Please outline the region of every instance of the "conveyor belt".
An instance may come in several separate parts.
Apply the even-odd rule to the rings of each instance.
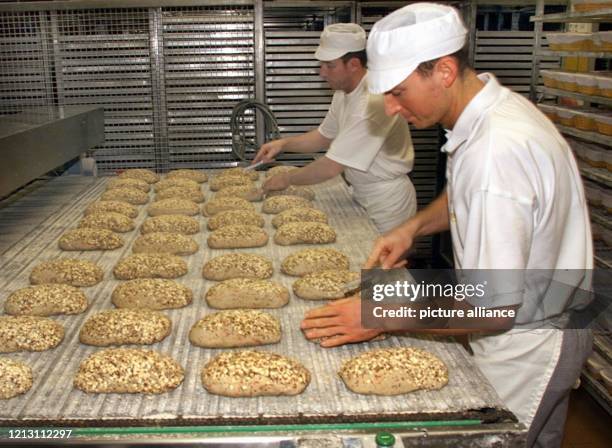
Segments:
[[[443,420],[472,418],[489,421],[511,417],[492,388],[460,345],[447,341],[437,341],[427,338],[393,337],[383,341],[326,349],[306,341],[298,327],[305,310],[321,304],[292,297],[288,307],[268,311],[281,319],[283,331],[282,343],[261,348],[298,358],[312,373],[312,382],[303,394],[293,397],[228,398],[208,394],[202,387],[199,374],[203,365],[221,350],[204,349],[192,346],[188,340],[188,332],[193,323],[210,311],[201,295],[214,283],[201,278],[201,268],[206,261],[228,251],[207,249],[205,218],[200,216],[202,231],[195,236],[202,250],[187,258],[190,273],[177,280],[194,290],[194,302],[186,308],[164,312],[173,320],[172,334],[162,342],[149,347],[171,355],[185,367],[185,381],[175,391],[160,395],[87,394],[72,388],[72,379],[82,359],[99,349],[78,343],[78,331],[89,315],[112,307],[109,296],[119,282],[112,277],[112,269],[118,260],[131,252],[131,243],[139,234],[138,230],[123,234],[127,245],[115,251],[63,252],[57,248],[57,240],[64,231],[75,226],[87,204],[101,196],[108,178],[100,178],[81,191],[76,200],[61,206],[4,253],[0,259],[0,305],[13,290],[27,286],[30,270],[41,261],[60,256],[76,256],[98,262],[106,272],[104,282],[84,290],[92,304],[85,314],[56,318],[66,326],[65,340],[55,349],[45,352],[1,355],[26,362],[34,371],[34,385],[28,393],[4,402],[0,408],[0,424],[126,425],[157,424],[171,425],[194,424],[361,422],[392,420]],[[401,345],[418,346],[435,353],[447,364],[450,374],[449,384],[440,391],[417,392],[397,397],[362,396],[349,392],[336,374],[343,360],[371,348]],[[316,206],[330,215],[330,223],[338,232],[338,241],[331,246],[349,254],[353,269],[358,269],[365,260],[377,233],[364,212],[353,202],[344,183],[340,179],[316,186]],[[249,251],[270,257],[274,263],[274,279],[289,288],[295,279],[280,273],[280,262],[289,254],[304,247],[300,246],[280,247],[271,242],[267,246]],[[44,185],[52,199],[55,185],[65,185],[59,180]],[[146,217],[145,205],[136,220],[139,226]],[[266,216],[266,229],[272,238],[271,216]]]

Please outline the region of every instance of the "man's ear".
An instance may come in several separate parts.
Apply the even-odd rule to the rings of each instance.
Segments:
[[[359,70],[361,67],[361,63],[358,58],[354,57],[351,57],[347,63],[350,70],[353,71]]]
[[[458,61],[454,58],[449,56],[445,56],[440,58],[435,65],[434,70],[441,81],[442,79],[442,83],[445,88],[452,86],[459,74],[459,68]]]

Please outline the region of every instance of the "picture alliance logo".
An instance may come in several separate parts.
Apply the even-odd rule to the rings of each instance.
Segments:
[[[379,302],[387,298],[404,298],[412,302],[420,298],[434,297],[447,298],[453,298],[458,301],[473,298],[482,298],[486,293],[485,289],[487,282],[472,284],[464,284],[460,283],[456,284],[435,284],[422,282],[416,283],[405,281],[397,281],[393,283],[379,284],[372,285],[372,300]]]

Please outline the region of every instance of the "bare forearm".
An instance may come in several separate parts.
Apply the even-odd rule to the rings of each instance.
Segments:
[[[327,149],[332,141],[322,136],[317,129],[315,129],[304,134],[297,136],[284,138],[282,149],[287,152],[310,153],[316,152]]]
[[[424,209],[401,226],[413,229],[415,237],[425,236],[434,234],[449,230],[448,198],[446,188],[441,194]]]
[[[308,185],[320,183],[332,178],[339,174],[343,171],[343,166],[324,156],[297,170],[292,171],[288,174],[288,178],[291,185]]]

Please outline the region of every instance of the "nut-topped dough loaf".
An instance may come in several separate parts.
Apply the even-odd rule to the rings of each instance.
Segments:
[[[300,207],[307,207],[312,208],[313,206],[312,202],[307,199],[298,196],[286,195],[281,195],[277,196],[273,196],[264,200],[262,207],[262,212],[269,214],[276,214],[291,208]]]
[[[245,176],[249,178],[254,181],[259,180],[259,173],[254,170],[248,170],[242,167],[233,167],[235,168],[230,168],[222,170],[217,176],[225,177],[226,176]]]
[[[227,196],[225,197],[215,197],[213,198],[203,206],[202,213],[205,216],[211,217],[224,211],[233,210],[243,210],[254,211],[255,209],[253,204],[245,199],[231,196]]]
[[[209,219],[207,225],[209,230],[216,230],[224,226],[237,225],[249,225],[253,226],[264,227],[265,222],[263,216],[253,210],[247,210],[228,210],[218,213]]]
[[[48,316],[60,314],[78,314],[84,312],[88,306],[88,302],[84,292],[74,286],[63,284],[41,284],[20,289],[12,293],[7,299],[4,305],[4,309],[7,314],[16,315]]]
[[[190,255],[197,252],[199,247],[196,241],[190,237],[179,233],[161,232],[154,232],[141,235],[134,242],[132,248],[134,253],[165,253],[177,255]]]
[[[314,249],[305,249],[294,253],[286,257],[281,264],[281,271],[288,275],[297,276],[301,276],[324,270],[335,269],[339,269],[348,270],[350,265],[348,257],[340,251],[330,248],[316,248]]]
[[[278,165],[280,166],[275,166],[266,171],[266,177],[268,178],[273,176],[279,174],[292,171],[298,169],[298,167],[285,165]]]
[[[83,287],[92,286],[100,282],[104,278],[104,273],[101,267],[91,261],[71,258],[62,258],[45,261],[35,266],[31,272],[29,279],[31,284],[36,285],[36,284],[53,283],[68,284],[77,287]]]
[[[80,330],[79,337],[81,343],[90,345],[101,346],[133,344],[151,344],[162,341],[170,334],[172,324],[169,318],[158,311],[146,309],[113,309],[100,312],[88,318]]]
[[[303,186],[290,185],[290,186],[282,190],[272,190],[267,193],[267,197],[271,197],[285,195],[296,196],[301,197],[307,199],[311,201],[315,199],[315,194],[311,187]]]
[[[157,232],[165,232],[178,233],[186,235],[192,235],[198,233],[200,230],[200,225],[197,219],[193,217],[184,215],[162,215],[160,216],[147,218],[143,223],[140,229],[141,233],[145,234]]]
[[[336,233],[333,228],[327,224],[318,222],[296,222],[284,224],[278,228],[274,237],[274,243],[281,245],[308,244],[322,244],[333,243],[336,239]]]
[[[294,282],[293,287],[294,292],[299,298],[310,300],[316,300],[335,299],[344,297],[346,290],[346,283],[357,280],[361,277],[358,272],[353,272],[346,270],[340,270],[334,269],[311,273],[304,276]]]
[[[190,216],[197,215],[200,210],[198,204],[190,200],[186,199],[171,198],[153,202],[148,208],[147,211],[150,216],[173,215],[178,214]]]
[[[110,348],[101,350],[89,356],[80,364],[79,369],[74,379],[74,386],[82,391],[92,393],[138,393],[157,394],[167,392],[174,389],[180,385],[184,378],[184,371],[180,364],[169,356],[151,350],[123,348]]]
[[[60,323],[46,317],[32,316],[0,316],[0,353],[7,353],[23,351],[43,351],[51,349],[60,344],[64,337],[64,327]]]
[[[350,390],[361,394],[394,395],[402,394],[421,389],[428,390],[435,390],[444,387],[448,382],[448,370],[446,366],[438,357],[424,350],[412,347],[398,347],[371,350],[356,356],[344,362],[338,374]]]
[[[132,188],[140,190],[146,193],[150,192],[150,184],[140,179],[130,178],[112,178],[107,182],[106,189],[109,190],[119,188]]]
[[[32,387],[33,381],[32,369],[27,365],[21,362],[13,360],[8,358],[0,357],[0,400],[6,400],[25,393]]]
[[[77,226],[80,228],[105,229],[115,232],[124,233],[134,230],[135,225],[132,219],[120,213],[112,212],[96,212],[88,215],[81,219]]]
[[[269,352],[245,350],[226,352],[219,354],[205,365],[201,374],[203,386],[208,392],[219,395],[234,397],[276,396],[281,395],[296,395],[302,393],[309,383],[311,378],[310,373],[305,367],[294,359]]]
[[[166,188],[156,194],[154,200],[156,201],[173,198],[183,199],[187,199],[192,201],[198,203],[204,202],[205,198],[204,194],[201,190],[197,190],[178,186]]]
[[[221,198],[222,197],[237,197],[245,199],[249,201],[254,202],[261,201],[263,198],[263,190],[257,186],[253,184],[254,185],[245,185],[231,186],[223,188],[216,193],[215,197]]]
[[[206,315],[194,324],[189,333],[189,339],[193,345],[208,348],[227,348],[256,346],[278,343],[281,338],[281,328],[280,321],[270,314],[257,310],[226,310]]]
[[[108,190],[101,195],[101,200],[106,201],[119,201],[126,202],[133,205],[139,205],[146,204],[149,200],[149,194],[135,188],[128,188],[125,187]]]
[[[159,310],[180,308],[191,304],[193,299],[193,293],[191,289],[172,280],[166,279],[148,279],[138,279],[122,282],[116,287],[111,296],[112,302],[117,308],[146,309]]]
[[[226,187],[244,185],[254,187],[255,184],[248,175],[238,174],[236,175],[218,175],[211,178],[209,182],[209,187],[211,191],[218,191]]]
[[[169,178],[183,178],[191,180],[201,184],[207,182],[208,178],[207,174],[201,171],[192,169],[177,169],[169,171],[166,177]]]
[[[272,225],[277,228],[285,224],[299,222],[319,222],[327,224],[328,220],[327,215],[323,212],[317,209],[306,207],[295,207],[283,211],[276,215],[272,220]]]
[[[266,245],[269,238],[267,232],[260,227],[251,225],[229,225],[220,228],[212,232],[207,239],[207,243],[210,248],[219,249],[244,248],[260,247]]]
[[[117,234],[109,230],[105,229],[78,228],[69,230],[62,235],[58,242],[59,248],[66,251],[104,250],[113,250],[123,246],[125,241]]]
[[[96,213],[113,212],[119,213],[127,217],[132,218],[136,218],[138,215],[138,209],[134,206],[126,202],[120,201],[95,201],[90,204],[87,208],[84,213],[85,216]]]
[[[115,267],[113,271],[116,278],[122,280],[130,280],[140,278],[165,278],[170,279],[180,277],[184,275],[188,272],[188,267],[186,262],[178,256],[169,254],[134,254],[120,260]]]
[[[139,179],[151,184],[158,182],[160,178],[156,173],[150,170],[146,169],[127,169],[120,173],[118,177],[122,179],[128,178]]]
[[[273,273],[273,268],[272,261],[263,256],[249,253],[231,253],[218,256],[205,263],[202,272],[203,277],[209,280],[221,281],[236,278],[244,278],[263,279],[270,278]]]
[[[266,280],[242,278],[236,278],[223,281],[213,286],[206,292],[205,299],[209,306],[213,308],[222,309],[257,308],[279,308],[287,304],[289,300],[289,291],[283,285]]]
[[[195,181],[189,179],[183,178],[165,178],[159,181],[155,186],[155,192],[159,193],[166,189],[174,187],[179,187],[192,190],[201,191],[199,183]]]

